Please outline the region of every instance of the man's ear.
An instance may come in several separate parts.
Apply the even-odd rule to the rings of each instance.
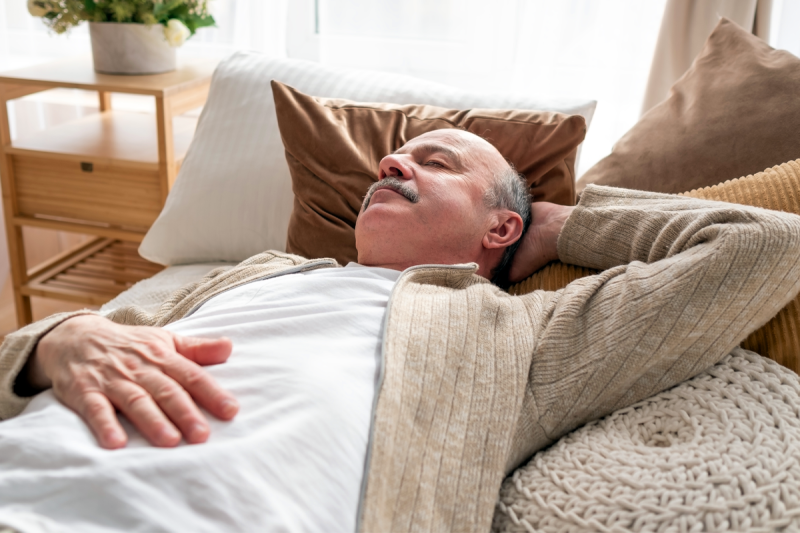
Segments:
[[[513,211],[505,210],[498,210],[491,214],[491,223],[483,237],[482,244],[485,249],[490,249],[505,248],[513,244],[521,237],[523,230],[523,222],[521,216]]]

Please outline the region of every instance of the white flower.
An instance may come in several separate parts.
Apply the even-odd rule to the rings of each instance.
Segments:
[[[50,11],[48,4],[48,2],[40,0],[28,0],[27,5],[29,13],[33,16],[38,17],[42,17],[48,14]]]
[[[165,38],[170,45],[174,47],[178,47],[182,45],[191,34],[188,28],[178,19],[170,19],[164,29],[164,34]]]

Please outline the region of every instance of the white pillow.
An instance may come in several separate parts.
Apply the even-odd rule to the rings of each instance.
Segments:
[[[583,115],[589,124],[596,105],[594,100],[544,100],[518,95],[469,92],[406,76],[391,73],[330,68],[313,62],[290,59],[271,59],[253,52],[238,52],[220,64],[213,75],[209,97],[200,117],[195,135],[164,208],[142,242],[139,252],[145,259],[166,265],[221,261],[237,262],[268,249],[284,250],[289,219],[293,205],[292,184],[277,123],[270,81],[275,79],[313,96],[343,98],[359,101],[404,104],[418,103],[458,109],[481,108],[544,110]]]

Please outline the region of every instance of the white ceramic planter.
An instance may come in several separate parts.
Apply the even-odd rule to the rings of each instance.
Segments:
[[[130,75],[163,73],[176,69],[176,49],[170,46],[164,36],[164,26],[160,24],[148,25],[133,23],[89,22],[94,66],[95,72],[110,74],[126,74]]]

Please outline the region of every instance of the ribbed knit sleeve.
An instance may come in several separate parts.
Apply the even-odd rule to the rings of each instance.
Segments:
[[[536,343],[529,376],[529,388],[508,469],[572,429],[676,385],[710,367],[786,305],[800,291],[800,216],[743,206],[613,188],[589,186],[559,235],[558,248],[561,261],[604,271],[576,281],[559,291]]]

